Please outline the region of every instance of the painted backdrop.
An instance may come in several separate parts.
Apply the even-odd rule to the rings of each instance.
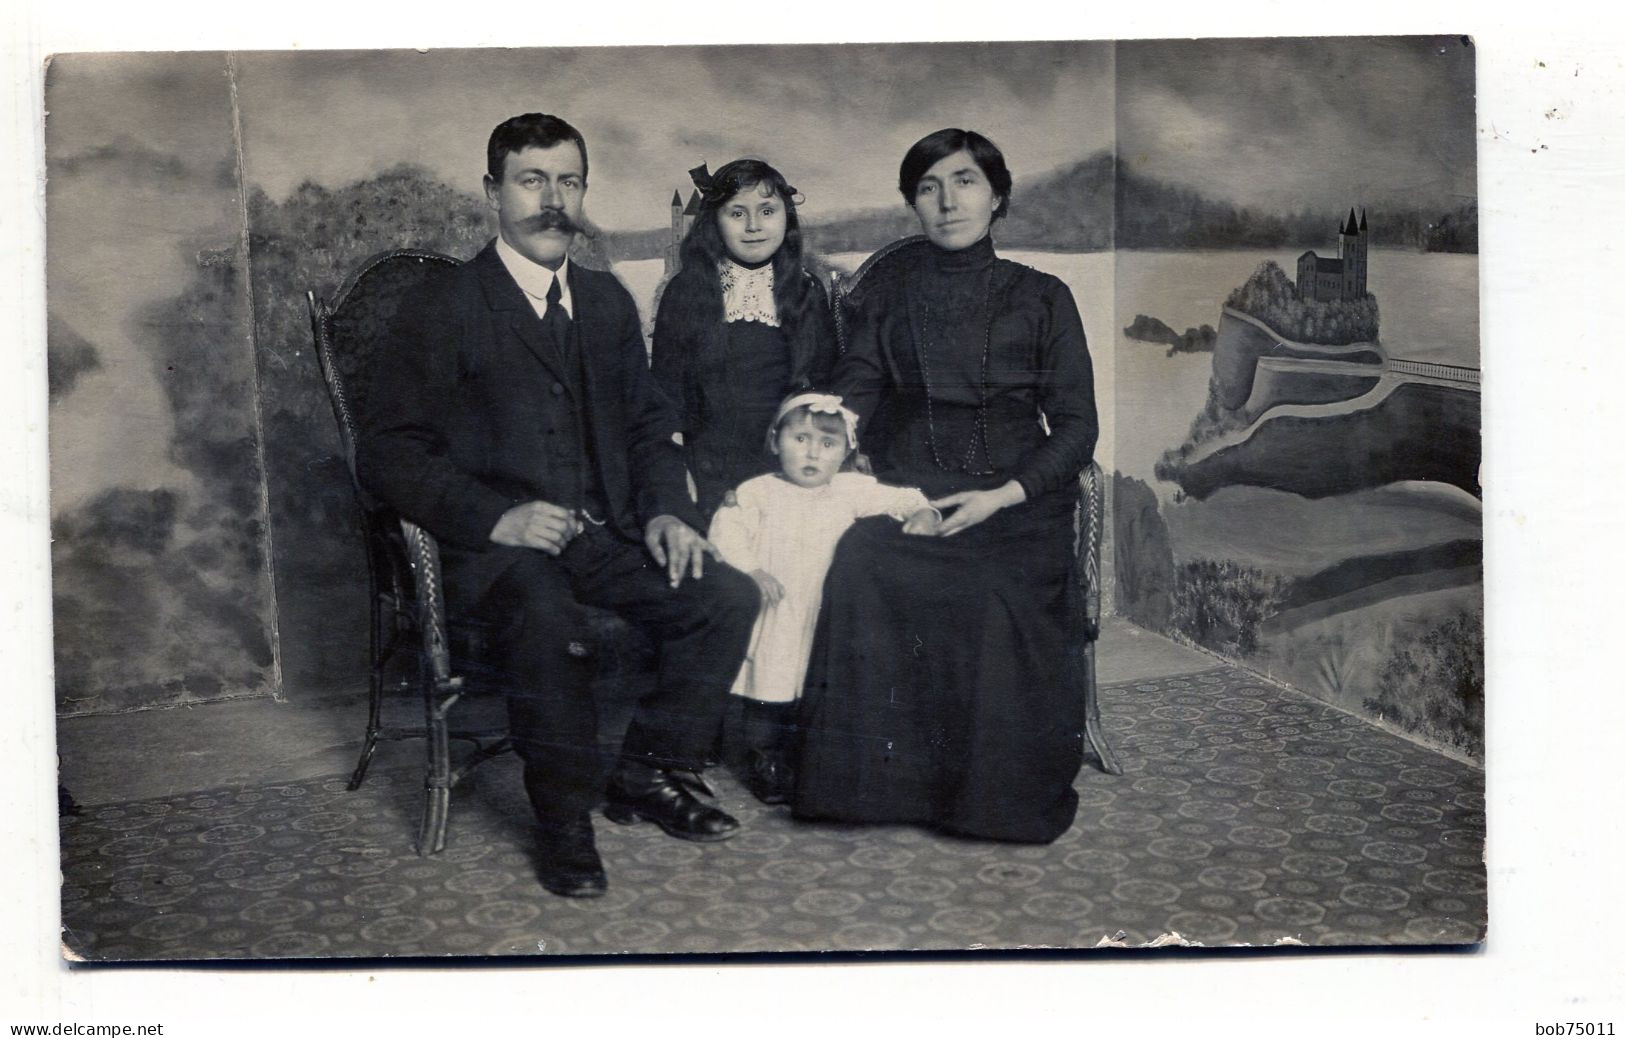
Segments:
[[[592,162],[587,212],[598,233],[580,243],[579,261],[612,269],[632,291],[648,323],[671,235],[673,191],[689,196],[686,169],[755,154],[778,164],[805,199],[800,211],[818,269],[854,268],[871,250],[916,227],[896,191],[896,165],[909,143],[946,124],[982,128],[1007,151],[1020,201],[998,235],[1005,253],[1065,278],[1077,296],[1092,343],[1110,343],[1115,322],[1111,289],[1113,50],[1110,43],[1002,44],[67,56],[50,73],[51,285],[58,685],[64,710],[123,709],[284,689],[288,697],[350,692],[365,687],[365,576],[354,503],[311,344],[305,290],[331,295],[362,258],[404,244],[470,257],[495,231],[479,187],[489,129],[511,114],[542,109],[565,116],[585,133]],[[151,304],[161,305],[171,334],[121,337],[114,370],[106,330],[139,328]],[[1097,352],[1109,457],[1111,350]],[[195,558],[183,552],[199,539],[236,548]],[[188,363],[171,370],[171,354],[184,346]],[[139,174],[141,194],[121,189]]]
[[[578,258],[615,271],[650,318],[688,168],[753,153],[776,163],[797,187],[817,268],[850,270],[872,249],[915,227],[895,190],[896,162],[911,141],[946,124],[983,129],[1005,149],[1016,177],[1012,214],[994,233],[1003,253],[1063,277],[1079,300],[1099,377],[1103,466],[1113,473],[1115,607],[1125,616],[1441,744],[1481,752],[1483,697],[1473,50],[1463,39],[1440,38],[1307,40],[64,56],[48,74],[51,371],[58,692],[64,712],[116,710],[243,695],[306,696],[364,688],[364,574],[354,505],[310,343],[304,291],[330,294],[366,255],[405,244],[469,257],[494,233],[480,190],[485,136],[500,119],[527,109],[561,113],[582,129],[591,147],[590,236]]]
[[[1133,42],[1117,46],[1117,203],[1116,270],[1118,607],[1132,619],[1207,647],[1340,706],[1387,720],[1434,743],[1482,756],[1484,699],[1474,55],[1467,39],[1443,38]]]
[[[56,684],[61,713],[104,712],[277,692],[280,685],[271,561],[237,130],[225,54],[57,56],[47,71],[48,336]]]

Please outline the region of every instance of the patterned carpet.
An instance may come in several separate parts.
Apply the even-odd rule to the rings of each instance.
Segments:
[[[595,902],[548,896],[534,881],[516,764],[510,758],[491,764],[454,799],[450,845],[438,858],[418,859],[410,847],[420,788],[417,773],[377,772],[359,792],[346,793],[341,778],[92,808],[62,821],[64,941],[73,954],[92,960],[979,949],[1145,945],[1171,934],[1200,945],[1456,944],[1482,940],[1486,922],[1483,773],[1228,667],[1180,677],[1102,687],[1105,723],[1127,773],[1115,779],[1087,766],[1077,781],[1082,803],[1075,827],[1051,847],[1028,847],[955,840],[914,828],[807,825],[757,804],[719,773],[722,803],[746,828],[728,843],[701,845],[672,840],[648,824],[626,828],[598,819],[599,842],[610,876],[610,894]]]

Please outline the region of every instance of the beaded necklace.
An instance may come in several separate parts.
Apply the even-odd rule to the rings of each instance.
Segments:
[[[933,459],[940,470],[956,471],[975,476],[991,475],[996,471],[992,460],[987,426],[988,378],[993,310],[993,269],[988,270],[985,298],[985,319],[980,364],[978,405],[975,423],[966,450],[964,459],[956,469],[944,463],[939,448],[934,422],[929,356],[933,343],[930,304],[921,298],[921,334],[918,350],[925,396],[928,440]],[[987,466],[984,470],[972,468],[978,437]]]

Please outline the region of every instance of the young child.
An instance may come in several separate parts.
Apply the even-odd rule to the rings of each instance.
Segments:
[[[709,518],[729,491],[747,479],[772,470],[771,461],[761,450],[761,436],[785,394],[823,382],[836,356],[833,320],[821,284],[804,269],[795,190],[770,164],[754,159],[738,159],[709,175],[702,166],[691,173],[701,194],[700,210],[681,247],[682,267],[661,292],[652,342],[652,370],[657,381],[679,410],[686,457],[702,514]]]
[[[904,522],[903,533],[934,535],[942,518],[918,489],[886,486],[870,476],[842,469],[857,448],[856,415],[836,396],[810,392],[791,395],[778,408],[768,432],[768,447],[777,458],[779,471],[747,480],[738,487],[733,501],[715,511],[709,538],[729,564],[753,577],[762,591],[763,603],[747,656],[731,691],[743,697],[745,757],[741,775],[750,791],[766,804],[787,803],[791,782],[786,744],[793,729],[792,713],[806,674],[826,574],[841,536],[861,517],[886,514]]]

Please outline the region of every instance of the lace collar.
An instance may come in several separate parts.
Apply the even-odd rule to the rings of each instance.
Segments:
[[[774,296],[774,279],[772,263],[768,263],[756,269],[749,269],[724,258],[718,265],[723,297],[725,322],[746,321],[757,321],[767,326],[778,327],[779,323]]]

